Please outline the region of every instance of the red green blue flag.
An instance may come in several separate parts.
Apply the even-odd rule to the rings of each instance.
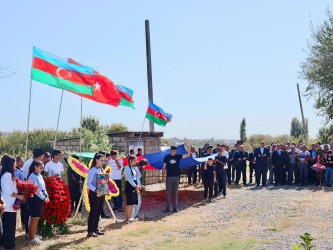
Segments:
[[[155,105],[154,103],[150,102],[148,107],[146,117],[148,120],[152,121],[157,124],[164,127],[167,123],[171,122],[173,116],[163,111],[163,109]]]
[[[126,106],[130,107],[134,109],[133,91],[133,90],[121,85],[115,85],[116,88],[121,98],[120,103],[119,105]]]
[[[94,85],[96,81],[96,76],[93,69],[89,67],[73,64],[64,59],[46,52],[34,47],[33,50],[33,61],[31,75],[31,79],[54,87],[78,93],[92,96],[94,93]]]

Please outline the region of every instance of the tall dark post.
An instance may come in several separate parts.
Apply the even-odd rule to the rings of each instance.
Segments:
[[[301,112],[302,118],[303,128],[304,136],[306,141],[306,145],[309,146],[308,141],[307,131],[308,132],[306,129],[306,126],[304,117],[302,104],[300,92],[299,88],[299,84],[297,82],[297,87],[299,100]]]
[[[148,95],[149,101],[153,102],[153,95],[152,76],[151,57],[150,35],[149,21],[150,20],[145,20],[145,25],[146,43],[146,48],[147,66],[147,70],[148,88]],[[151,121],[149,121],[149,130],[150,132],[154,132],[154,123]]]

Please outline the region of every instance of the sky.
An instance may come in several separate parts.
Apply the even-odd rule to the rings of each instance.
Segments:
[[[115,107],[83,99],[83,116],[93,116],[99,119],[101,124],[122,123],[132,131],[141,131],[148,104],[147,75],[145,37],[145,19],[150,21],[154,103],[173,115],[173,121],[165,127],[155,126],[155,131],[165,131],[164,137],[238,139],[241,119],[245,116],[247,123],[247,135],[262,133],[274,135],[289,134],[291,119],[295,117],[301,118],[296,83],[300,84],[301,92],[305,91],[308,82],[299,79],[300,64],[307,56],[307,41],[310,37],[310,20],[316,26],[321,24],[325,18],[325,9],[332,6],[332,2],[327,0],[231,1],[221,0],[187,1],[104,1],[64,0],[50,1],[13,1],[0,1],[1,44],[0,66],[10,66],[7,71],[15,74],[0,80],[0,110],[2,117],[0,121],[0,131],[26,130],[28,111],[30,79],[33,46],[65,58],[69,57],[81,63],[94,68],[114,82],[131,88],[134,92],[135,110],[125,107]],[[61,90],[33,81],[31,107],[30,128],[56,128],[61,93]],[[80,97],[65,91],[62,106],[59,130],[69,130],[80,125]],[[323,118],[316,115],[312,100],[302,97],[304,113],[309,120],[309,135],[314,139],[324,124]],[[143,130],[149,130],[147,119]]]

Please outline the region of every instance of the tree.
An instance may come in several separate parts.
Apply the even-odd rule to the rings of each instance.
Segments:
[[[331,142],[332,140],[333,142],[333,124],[329,124],[331,125],[327,127],[323,127],[319,129],[319,139],[320,139],[322,143],[327,144]]]
[[[311,22],[310,25],[312,42],[308,42],[308,48],[309,50],[308,55],[304,62],[301,63],[301,72],[299,72],[299,77],[308,81],[308,85],[305,92],[305,96],[313,97],[315,101],[314,107],[318,110],[318,115],[323,116],[326,120],[326,124],[333,119],[333,16],[328,7],[326,13],[327,19],[322,24],[315,28]]]
[[[111,126],[106,125],[105,127],[104,125],[104,130],[106,134],[109,134],[123,132],[127,132],[128,130],[128,128],[124,125],[120,123],[112,123]]]
[[[246,120],[247,119],[243,118],[240,125],[240,140],[244,142],[248,141],[247,140],[246,131]]]
[[[172,143],[169,139],[165,138],[161,138],[161,144],[164,145],[171,146],[172,144]]]
[[[96,118],[91,116],[86,116],[88,117],[84,117],[82,121],[82,127],[83,129],[87,129],[93,132],[94,133],[99,130],[101,130],[101,127],[99,123],[99,119]]]
[[[303,137],[305,133],[304,134],[303,126],[302,122],[296,117],[294,117],[291,122],[290,135],[291,136],[297,138],[298,138],[302,135]],[[305,125],[306,133],[308,136],[308,120],[309,119],[305,118]]]

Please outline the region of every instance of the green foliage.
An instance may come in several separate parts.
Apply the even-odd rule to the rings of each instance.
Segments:
[[[327,144],[331,142],[332,140],[333,142],[333,123],[331,124],[327,127],[323,127],[319,129],[319,138],[322,143]]]
[[[303,242],[299,245],[297,245],[293,246],[293,250],[297,250],[301,249],[310,250],[316,247],[315,245],[311,245],[311,243],[314,239],[315,238],[311,238],[311,235],[307,233],[305,233],[304,236],[300,236],[300,238],[301,238]]]
[[[241,141],[245,142],[247,141],[246,130],[246,120],[247,119],[243,118],[240,125],[240,140],[243,140]]]
[[[112,144],[109,144],[108,136],[102,132],[97,133],[93,133],[92,131],[87,129],[83,129],[82,136],[83,141],[82,150],[84,152],[97,152],[101,150],[106,151],[110,151],[111,145]]]
[[[308,43],[308,55],[304,62],[301,63],[301,71],[299,74],[300,78],[307,80],[308,84],[305,94],[309,97],[313,97],[315,101],[314,107],[318,110],[318,114],[323,116],[326,120],[327,123],[333,119],[333,94],[332,96],[333,83],[333,16],[328,7],[325,12],[327,17],[322,24],[315,28],[311,22],[310,27],[312,35],[312,41]]]
[[[38,222],[37,234],[41,235],[44,238],[52,238],[59,234],[61,235],[65,235],[72,234],[72,233],[69,229],[67,224],[63,222],[62,224],[57,225],[45,222],[47,221],[45,220],[40,219]]]
[[[99,123],[99,119],[95,118],[91,116],[87,116],[82,119],[82,128],[85,129],[92,131],[93,133],[96,132],[101,129],[101,127]]]
[[[161,138],[161,144],[164,145],[171,146],[172,144],[172,143],[169,139],[165,138]]]
[[[287,135],[282,135],[274,137],[269,135],[257,134],[255,134],[250,136],[246,144],[248,144],[252,147],[253,146],[257,147],[260,145],[260,141],[264,141],[266,145],[273,143],[271,142],[280,143],[284,143],[287,141],[291,142],[289,143],[295,142],[298,146],[300,142],[301,143],[306,143],[306,142],[303,135],[301,135],[297,138]],[[247,149],[249,148],[247,147],[246,147]]]
[[[304,135],[304,131],[302,122],[296,117],[294,117],[291,122],[290,136],[297,138],[298,138],[302,135]],[[308,136],[308,120],[309,119],[305,118],[305,125],[306,133]]]
[[[114,123],[112,124],[111,125],[111,126],[106,125],[105,127],[104,125],[104,130],[106,134],[116,133],[123,132],[127,132],[128,130],[128,128],[124,125],[120,123]]]

